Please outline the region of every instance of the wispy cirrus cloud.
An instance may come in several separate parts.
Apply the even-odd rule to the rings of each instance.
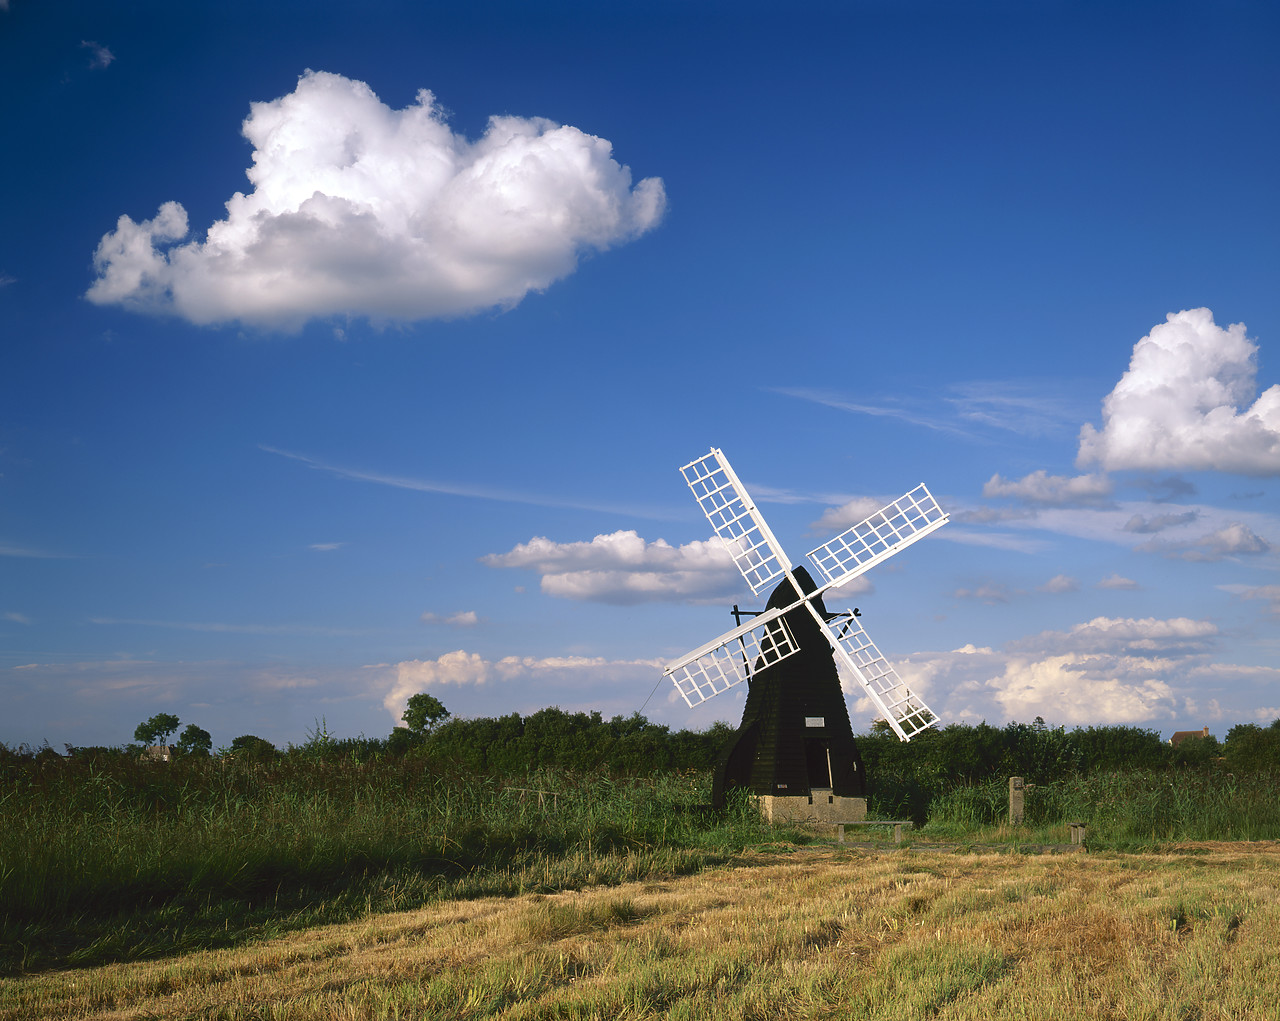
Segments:
[[[1079,417],[1071,402],[1051,392],[1047,386],[1015,381],[973,381],[955,384],[950,388],[951,396],[944,397],[944,401],[955,409],[961,419],[1000,430],[1027,436],[1039,436],[1072,430]]]
[[[98,70],[106,68],[116,60],[115,56],[109,48],[94,41],[82,40],[80,44],[80,48],[90,50],[90,69]]]
[[[17,544],[0,541],[0,556],[40,559],[75,559],[72,555],[51,552]]]
[[[415,491],[545,507],[591,511],[660,520],[675,520],[685,516],[673,510],[659,509],[636,504],[616,505],[551,497],[491,487],[390,474],[332,464],[308,455],[264,444],[258,444],[258,448],[266,452],[304,464],[310,468],[342,478]]]
[[[895,419],[935,431],[970,437],[974,436],[971,430],[963,428],[951,421],[926,413],[904,403],[891,401],[877,404],[852,401],[830,391],[803,387],[775,387],[769,389],[775,393],[854,414]]]
[[[911,425],[972,439],[982,439],[984,432],[994,431],[1036,436],[1067,432],[1080,417],[1067,401],[1043,385],[1019,381],[970,381],[953,384],[940,394],[915,398],[898,396],[873,400],[854,400],[832,390],[802,386],[769,388],[772,392],[854,414],[896,419]]]
[[[1256,586],[1249,586],[1238,584],[1218,585],[1221,590],[1229,592],[1244,600],[1262,600],[1268,602],[1270,613],[1280,617],[1280,585]]]
[[[475,627],[479,622],[479,617],[475,611],[460,611],[450,614],[438,614],[427,610],[420,615],[420,620],[427,624],[444,624],[452,627],[463,628]]]
[[[1016,533],[989,531],[974,531],[949,526],[934,533],[934,537],[950,542],[1032,554],[1042,552],[1051,545],[1050,541],[1021,533]]]

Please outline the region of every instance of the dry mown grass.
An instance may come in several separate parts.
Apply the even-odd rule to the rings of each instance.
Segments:
[[[759,853],[736,866],[661,883],[638,883],[551,895],[456,902],[312,930],[238,949],[0,980],[0,1019],[55,1018],[349,1019],[394,1018],[616,1019],[621,1017],[724,1018],[1156,1019],[1280,1018],[1280,843],[1188,845],[1170,853],[1138,855],[880,854],[814,849]]]

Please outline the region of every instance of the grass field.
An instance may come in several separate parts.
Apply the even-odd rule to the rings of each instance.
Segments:
[[[0,782],[0,973],[141,959],[230,946],[306,927],[458,898],[552,891],[589,884],[693,873],[726,860],[769,832],[745,799],[726,815],[697,811],[706,778],[675,775],[623,778],[537,773],[509,780],[402,764],[396,767],[287,760],[267,765],[206,760],[142,767],[126,759],[103,762],[23,764]],[[557,792],[540,799],[533,789]]]
[[[800,830],[771,831],[744,797],[725,814],[698,808],[709,799],[706,774],[616,777],[544,769],[509,778],[463,772],[415,760],[370,763],[291,756],[263,763],[233,759],[184,759],[158,767],[120,756],[68,760],[0,756],[0,974],[143,960],[232,947],[297,931],[452,900],[540,893],[694,874],[732,860],[745,847],[768,839],[804,843]],[[1272,775],[1135,771],[1043,783],[1028,800],[1028,824],[1014,831],[1000,822],[1007,809],[1004,781],[955,786],[929,794],[920,839],[968,844],[1063,841],[1068,820],[1088,822],[1091,850],[1141,850],[1169,841],[1280,838],[1280,811]],[[892,818],[921,808],[882,797],[871,812]]]
[[[363,1019],[791,1018],[982,1019],[1024,1018],[1197,1019],[1280,1018],[1280,845],[1270,842],[1185,845],[1159,853],[1044,854],[837,850],[820,846],[765,845],[698,875],[561,892],[452,901],[294,932],[237,948],[0,979],[0,1019],[50,1018]]]

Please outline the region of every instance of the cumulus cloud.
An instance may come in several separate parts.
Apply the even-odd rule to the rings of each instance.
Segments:
[[[1117,573],[1112,574],[1100,580],[1096,585],[1097,588],[1111,590],[1135,590],[1140,588],[1139,584],[1133,580],[1122,576]]]
[[[124,215],[95,251],[96,278],[86,297],[137,311],[174,314],[199,325],[232,321],[293,330],[309,319],[341,315],[405,321],[461,315],[494,306],[509,307],[575,270],[580,253],[608,248],[644,233],[660,220],[666,199],[661,179],[648,177],[633,186],[629,169],[613,160],[609,141],[542,118],[493,116],[480,140],[471,142],[451,130],[432,93],[423,89],[409,107],[393,111],[364,83],[335,74],[307,71],[290,95],[254,104],[241,130],[253,147],[249,194],[236,192],[226,204],[227,216],[187,242],[188,217],[179,202],[165,202],[154,219],[137,222]]]
[[[1031,504],[1050,506],[1096,506],[1109,504],[1113,490],[1112,482],[1104,476],[1095,474],[1071,477],[1050,475],[1044,470],[1038,470],[1018,480],[1007,480],[996,474],[983,485],[983,496],[989,498],[1012,498]]]
[[[1062,574],[1058,574],[1052,578],[1039,588],[1039,591],[1051,594],[1059,594],[1077,591],[1080,587],[1076,578]]]
[[[1256,398],[1256,344],[1246,336],[1244,324],[1217,327],[1210,309],[1202,308],[1170,314],[1135,345],[1128,370],[1103,402],[1101,429],[1087,423],[1081,430],[1077,463],[1082,466],[1097,464],[1105,470],[1214,470],[1261,476],[1280,473],[1280,384],[1269,388]]]
[[[487,660],[477,653],[457,650],[434,659],[402,661],[389,667],[389,686],[382,704],[397,722],[401,719],[408,698],[417,693],[448,687],[476,687],[494,683],[518,682],[544,689],[551,686],[590,689],[612,682],[627,681],[642,685],[647,680],[650,684],[663,665],[660,660],[611,660],[601,657],[568,656],[532,657],[507,656],[497,660]]]
[[[1113,723],[1177,717],[1178,701],[1171,686],[1163,678],[1164,666],[1133,657],[1083,657],[1072,653],[1035,660],[1016,658],[1008,662],[1003,674],[986,683],[1008,718],[1025,720],[1033,716],[1049,717],[1064,724]]]
[[[1011,643],[1001,650],[968,646],[949,652],[918,653],[897,664],[899,675],[946,718],[969,720],[996,718],[1028,720],[1038,716],[1067,726],[1181,719],[1202,695],[1205,681],[1190,679],[1204,670],[1237,670],[1207,661],[1217,629],[1211,622],[1186,619],[1133,619],[1097,618],[1062,632],[1047,632]]]
[[[696,602],[728,597],[742,590],[742,579],[719,539],[692,542],[677,548],[660,539],[648,542],[633,529],[598,535],[589,541],[558,543],[543,537],[534,538],[504,554],[489,554],[481,561],[491,567],[533,569],[541,575],[541,591],[556,597],[629,605],[647,601]]]
[[[1272,544],[1258,535],[1246,525],[1235,522],[1196,539],[1175,542],[1161,539],[1154,539],[1135,547],[1135,551],[1157,553],[1167,557],[1198,562],[1215,562],[1232,557],[1261,555],[1269,552],[1274,548]]]

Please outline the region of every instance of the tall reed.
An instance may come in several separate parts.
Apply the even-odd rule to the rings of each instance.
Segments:
[[[381,763],[323,762],[294,757],[263,763],[224,758],[145,764],[119,756],[0,764],[0,969],[152,955],[186,947],[226,944],[273,927],[352,917],[353,913],[415,906],[436,897],[518,892],[688,872],[722,860],[767,832],[744,800],[726,815],[712,816],[690,808],[706,798],[704,776],[618,778],[540,771],[510,779],[445,771],[411,759]]]
[[[1025,794],[1025,822],[1028,827],[1045,828],[1078,821],[1088,825],[1092,843],[1118,845],[1190,840],[1280,839],[1280,800],[1276,798],[1277,777],[1271,773],[1234,774],[1221,770],[1130,770],[1040,783]],[[930,797],[927,832],[969,833],[1006,822],[1008,811],[1008,782],[1004,778],[955,785]]]

